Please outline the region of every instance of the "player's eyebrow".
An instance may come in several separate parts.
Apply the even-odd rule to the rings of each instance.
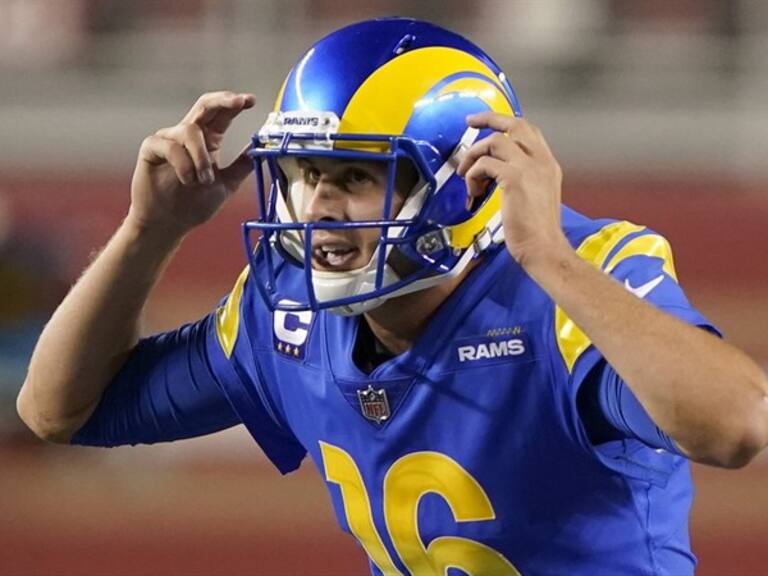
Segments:
[[[377,169],[384,165],[384,162],[360,160],[343,160],[340,162],[345,170],[352,169],[356,169],[361,170],[371,175],[377,175]],[[313,168],[320,169],[320,167],[313,161],[311,157],[302,157],[297,157],[297,163],[300,168]]]

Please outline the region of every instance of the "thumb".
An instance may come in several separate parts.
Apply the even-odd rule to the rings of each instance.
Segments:
[[[253,160],[247,155],[252,146],[249,144],[242,150],[240,154],[230,165],[225,168],[220,170],[219,174],[222,181],[225,186],[231,193],[235,191],[246,177],[253,171]]]

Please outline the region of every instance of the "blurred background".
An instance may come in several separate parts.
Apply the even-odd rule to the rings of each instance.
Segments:
[[[241,429],[167,446],[99,450],[45,446],[22,427],[13,407],[31,349],[44,322],[93,254],[106,241],[127,210],[130,177],[140,140],[160,127],[175,124],[201,92],[225,88],[256,92],[258,105],[234,124],[225,153],[232,157],[261,125],[286,72],[308,45],[342,24],[373,16],[402,15],[428,19],[458,31],[484,47],[501,64],[517,90],[525,113],[541,126],[565,170],[565,201],[588,215],[621,217],[651,226],[671,240],[680,278],[693,302],[737,344],[768,368],[768,53],[768,4],[759,0],[474,0],[260,0],[0,0],[0,497],[0,574],[363,574],[367,567],[360,549],[335,527],[322,481],[310,464],[285,479],[279,476]],[[692,518],[692,536],[702,575],[765,574],[768,561],[768,455],[735,473],[695,466],[698,496]],[[255,212],[248,183],[216,220],[190,236],[155,293],[147,315],[150,329],[163,330],[203,315],[227,292],[244,263],[238,223]]]

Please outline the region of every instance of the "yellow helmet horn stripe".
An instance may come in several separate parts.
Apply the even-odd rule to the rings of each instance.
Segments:
[[[493,72],[480,60],[460,50],[444,47],[428,47],[407,52],[381,66],[362,83],[351,99],[342,116],[338,132],[358,134],[371,133],[398,135],[403,133],[414,110],[414,104],[442,80],[453,74],[464,72],[482,74],[504,95],[503,86]],[[490,99],[497,107],[496,111],[510,113],[511,107],[504,97]],[[487,91],[491,87],[483,82],[483,89]]]

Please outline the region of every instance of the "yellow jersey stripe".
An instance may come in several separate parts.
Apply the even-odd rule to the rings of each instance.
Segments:
[[[577,254],[583,259],[599,268],[603,268],[604,261],[615,247],[628,236],[643,229],[643,227],[624,221],[606,225],[598,231],[585,239],[576,250]],[[555,311],[555,334],[559,350],[569,372],[572,372],[574,365],[583,352],[592,344],[587,336],[567,315],[558,305]]]
[[[250,268],[246,266],[238,278],[225,304],[218,308],[216,312],[216,333],[218,341],[227,358],[231,357],[238,335],[240,320],[240,304],[244,287]]]
[[[637,237],[632,239],[613,256],[605,268],[606,272],[610,273],[617,266],[626,259],[631,257],[640,255],[661,258],[663,261],[663,271],[671,277],[677,282],[677,278],[671,248],[666,239],[658,235],[652,234]]]

